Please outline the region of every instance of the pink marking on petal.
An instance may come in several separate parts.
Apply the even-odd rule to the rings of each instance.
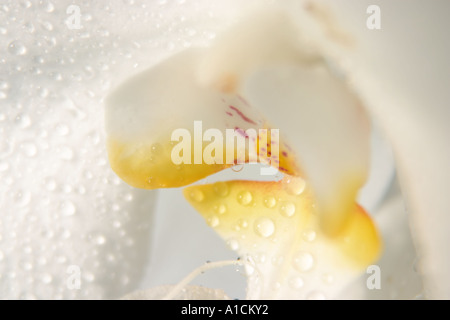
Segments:
[[[257,123],[243,114],[239,109],[235,107],[230,105],[229,108],[233,110],[245,121],[252,124],[257,125]]]

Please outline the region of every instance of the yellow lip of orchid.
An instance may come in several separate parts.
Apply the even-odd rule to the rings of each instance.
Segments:
[[[331,240],[321,229],[319,218],[314,207],[315,199],[311,189],[302,178],[287,177],[280,182],[236,181],[218,182],[214,184],[192,186],[185,189],[184,194],[189,203],[203,216],[208,224],[224,239],[231,249],[237,252],[242,259],[248,259],[251,271],[247,268],[249,279],[247,298],[307,298],[315,292],[329,298],[337,297],[340,289],[353,280],[366,267],[377,259],[381,250],[381,242],[380,237],[371,219],[360,206],[354,204],[346,225],[338,235]]]

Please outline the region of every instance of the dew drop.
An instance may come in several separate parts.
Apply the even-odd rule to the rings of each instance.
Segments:
[[[23,44],[22,42],[15,40],[17,41],[11,41],[13,42],[9,43],[8,48],[9,52],[12,54],[20,56],[24,55],[27,53],[27,49]]]
[[[53,179],[47,179],[49,180],[45,181],[45,185],[48,191],[54,191],[56,188],[57,184],[55,180]]]
[[[151,150],[153,154],[161,154],[163,150],[163,148],[160,144],[156,143],[151,146]]]
[[[4,80],[0,80],[0,88],[1,90],[5,90],[9,88],[9,86],[8,82],[7,82]]]
[[[103,235],[100,235],[96,236],[94,241],[95,241],[96,244],[100,245],[104,245],[106,243],[106,239]]]
[[[211,216],[213,217],[209,217],[207,220],[208,225],[212,227],[213,228],[218,227],[220,223],[220,221],[218,217],[216,216]]]
[[[216,182],[213,187],[214,191],[218,196],[225,197],[229,194],[229,190],[228,185],[224,182]]]
[[[297,195],[297,196],[303,193],[304,190],[306,185],[306,181],[303,179],[299,177],[289,177],[287,181],[287,191],[292,195]]]
[[[9,168],[9,163],[5,161],[0,161],[0,172],[3,172],[8,170]]]
[[[284,258],[283,256],[274,256],[272,259],[272,264],[275,266],[281,266],[282,262],[283,264]]]
[[[63,202],[62,202],[60,207],[61,213],[64,216],[73,216],[76,212],[76,206],[70,201],[65,201]]]
[[[270,237],[274,233],[275,229],[275,227],[274,223],[271,219],[267,218],[259,218],[255,223],[255,232],[260,236],[264,238]]]
[[[49,90],[46,88],[41,88],[39,91],[39,96],[42,98],[46,98],[49,94]]]
[[[214,211],[218,214],[222,215],[226,213],[227,209],[225,204],[219,204],[221,205],[217,205],[214,207]]]
[[[295,204],[290,202],[286,202],[282,204],[279,209],[281,214],[286,217],[292,217],[295,213],[296,207],[295,209]]]
[[[64,230],[61,235],[62,239],[69,239],[71,236],[71,232],[68,230]]]
[[[89,272],[84,272],[83,275],[84,275],[84,279],[88,282],[93,282],[95,279],[95,275]]]
[[[278,281],[273,284],[273,288],[271,288],[275,291],[279,290],[281,287],[281,283]]]
[[[314,260],[313,256],[309,253],[305,252],[299,252],[294,258],[294,265],[297,270],[301,272],[306,272],[312,269],[314,265]]]
[[[289,281],[289,286],[293,289],[297,290],[303,287],[304,285],[304,280],[300,277],[292,277]]]
[[[305,230],[302,236],[305,241],[309,242],[313,242],[315,240],[316,236],[316,232],[313,230]]]
[[[195,189],[191,191],[190,195],[191,199],[197,202],[202,202],[204,199],[204,193],[201,191],[197,189]]]
[[[248,276],[251,276],[254,272],[255,270],[254,263],[251,261],[250,260],[248,264],[247,262],[244,266],[245,271]]]
[[[252,201],[253,198],[251,193],[248,191],[243,191],[238,194],[237,199],[240,204],[245,206],[249,205]]]
[[[37,149],[36,145],[32,142],[25,142],[20,145],[20,149],[21,149],[25,156],[32,158],[32,157],[36,156],[38,150]]]
[[[240,219],[238,223],[240,227],[245,229],[246,228],[248,227],[248,223],[247,220],[244,219]]]
[[[51,275],[49,274],[43,274],[41,279],[44,284],[49,284],[51,283],[53,279]]]
[[[239,242],[237,240],[233,239],[229,240],[228,239],[227,244],[228,246],[231,250],[236,251],[239,249]]]
[[[52,4],[54,3],[48,2],[45,8],[45,11],[49,13],[53,12],[55,10],[55,6]]]
[[[275,198],[272,196],[268,196],[264,198],[264,205],[268,208],[274,208],[277,202]]]
[[[43,28],[48,31],[52,31],[54,27],[53,26],[49,21],[46,21],[42,23]]]
[[[30,126],[31,124],[31,118],[27,115],[23,114],[19,114],[15,119],[15,123],[19,128],[24,129]]]
[[[14,200],[18,206],[23,207],[27,205],[28,205],[31,200],[31,193],[26,191],[24,192],[20,191],[14,195]]]

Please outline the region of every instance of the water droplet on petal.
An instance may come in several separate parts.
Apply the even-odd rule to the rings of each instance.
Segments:
[[[0,80],[0,88],[1,90],[5,90],[9,88],[9,86],[8,82],[7,82],[4,80]]]
[[[281,214],[286,217],[291,217],[294,215],[296,208],[294,203],[288,202],[286,202],[281,204],[280,209],[279,209]]]
[[[277,281],[278,282],[276,282],[273,284],[273,288],[271,288],[275,291],[279,290],[281,287],[281,283]]]
[[[44,284],[48,284],[52,282],[53,279],[51,275],[49,274],[43,274],[41,279]]]
[[[163,150],[163,148],[160,144],[156,143],[151,146],[151,150],[153,154],[161,154]]]
[[[296,290],[302,288],[304,285],[304,280],[300,277],[292,277],[289,281],[289,285],[291,288]]]
[[[248,227],[248,223],[247,220],[243,219],[240,219],[238,223],[240,227],[245,229],[246,228]]]
[[[281,266],[282,262],[283,264],[284,258],[283,256],[274,256],[272,259],[272,264],[275,266]]]
[[[64,201],[63,203],[62,201],[60,208],[62,215],[67,216],[71,216],[75,214],[76,212],[76,208],[74,204],[70,201]]]
[[[248,276],[251,276],[254,272],[255,270],[254,263],[249,257],[248,261],[249,260],[244,266],[245,271]]]
[[[89,272],[83,272],[84,279],[88,282],[93,282],[95,279],[95,275]]]
[[[23,207],[27,205],[31,200],[31,193],[26,191],[20,191],[14,195],[14,200],[17,205],[21,207]]]
[[[31,119],[28,115],[20,114],[15,119],[15,123],[19,128],[24,129],[30,126],[31,124]]]
[[[48,191],[54,191],[56,188],[57,184],[55,180],[53,179],[49,179],[45,181],[45,185]]]
[[[264,198],[264,205],[268,208],[274,208],[277,202],[275,198],[272,196],[268,196]]]
[[[214,191],[218,196],[225,197],[228,195],[229,191],[228,185],[226,183],[222,182],[216,182],[213,187]]]
[[[9,163],[5,161],[0,161],[0,172],[3,172],[8,170],[9,168]]]
[[[204,200],[204,196],[203,192],[197,189],[195,189],[191,191],[190,195],[191,199],[197,202],[202,202]]]
[[[251,193],[248,191],[243,191],[238,194],[237,199],[240,204],[245,206],[249,205],[252,201],[253,198]]]
[[[239,242],[237,240],[233,239],[232,239],[228,241],[227,240],[227,244],[230,249],[234,251],[237,251],[239,248]]]
[[[221,205],[217,205],[214,207],[214,211],[218,214],[222,215],[226,213],[227,209],[225,204],[219,204]]]
[[[264,238],[270,237],[274,233],[275,229],[275,227],[274,223],[271,219],[267,218],[259,218],[255,223],[255,232],[260,236]]]
[[[211,216],[213,217],[209,217],[207,220],[208,225],[212,227],[213,228],[218,227],[220,223],[220,221],[218,217],[216,216]]]
[[[20,145],[20,148],[24,154],[28,157],[32,158],[32,157],[36,156],[38,150],[36,146],[33,142],[25,142]]]
[[[316,237],[316,232],[313,230],[307,230],[305,231],[304,231],[302,236],[305,241],[310,242],[314,241]]]
[[[298,252],[294,258],[294,265],[297,270],[301,272],[306,272],[312,269],[314,265],[314,258],[310,253],[304,252]]]
[[[18,41],[12,41],[8,46],[8,51],[12,54],[20,56],[24,55],[27,53],[27,49],[22,42]]]
[[[99,235],[95,237],[95,243],[99,245],[104,245],[106,243],[106,239],[103,235]]]
[[[289,177],[287,181],[287,191],[292,195],[298,195],[302,194],[304,190],[306,185],[306,181],[303,179],[299,177]]]

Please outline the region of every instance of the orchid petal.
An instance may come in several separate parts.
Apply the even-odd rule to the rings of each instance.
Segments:
[[[214,128],[225,134],[226,129],[233,129],[245,135],[247,129],[255,129],[270,128],[265,119],[240,96],[200,86],[193,75],[203,50],[187,50],[130,79],[109,96],[107,101],[106,118],[108,137],[108,149],[111,166],[116,173],[130,185],[147,189],[184,186],[228,167],[239,161],[243,163],[256,158],[261,150],[247,147],[236,151],[233,163],[220,163],[206,164],[206,157],[203,153],[208,144],[202,141],[203,133],[194,128],[195,121],[201,121],[203,130]],[[189,163],[175,164],[171,157],[176,142],[172,141],[172,133],[178,129],[186,129],[192,139],[188,144],[192,151]],[[297,174],[294,158],[288,159],[288,145],[280,144],[280,158],[271,157],[272,165],[279,162],[284,171],[291,174]],[[196,161],[196,151],[201,151],[200,163]],[[239,151],[246,155],[245,159],[239,158]],[[270,155],[270,145],[263,151]],[[261,137],[257,136],[257,143],[261,143]],[[233,145],[231,151],[238,148]]]
[[[292,139],[294,148],[298,155],[301,166],[317,197],[322,228],[330,235],[337,234],[348,218],[359,190],[366,181],[369,167],[370,129],[368,118],[360,103],[341,80],[333,77],[323,63],[311,66],[290,66],[264,69],[255,74],[246,85],[247,98],[265,112],[274,123],[282,126],[284,134]]]
[[[243,258],[253,265],[248,268],[248,298],[253,299],[281,298],[336,297],[343,288],[359,276],[363,268],[376,260],[381,250],[381,240],[370,218],[360,206],[354,205],[346,224],[338,235],[332,239],[325,235],[319,226],[319,220],[314,206],[315,202],[311,188],[300,178],[289,177],[279,182],[231,181],[205,185],[192,186],[185,189],[185,196],[192,206],[200,212],[210,226]]]
[[[323,57],[311,50],[297,26],[285,12],[272,11],[260,12],[238,24],[223,34],[210,49],[200,63],[198,72],[200,81],[206,85],[219,89],[225,87],[227,91],[240,93],[253,105],[263,112],[274,125],[282,129],[284,134],[293,142],[294,150],[300,158],[300,164],[312,186],[317,197],[322,226],[329,235],[335,235],[345,225],[359,189],[363,186],[367,178],[369,165],[369,138],[370,128],[368,118],[358,99],[349,89],[346,83],[332,74],[325,63]],[[223,83],[229,83],[232,78],[233,88]]]

